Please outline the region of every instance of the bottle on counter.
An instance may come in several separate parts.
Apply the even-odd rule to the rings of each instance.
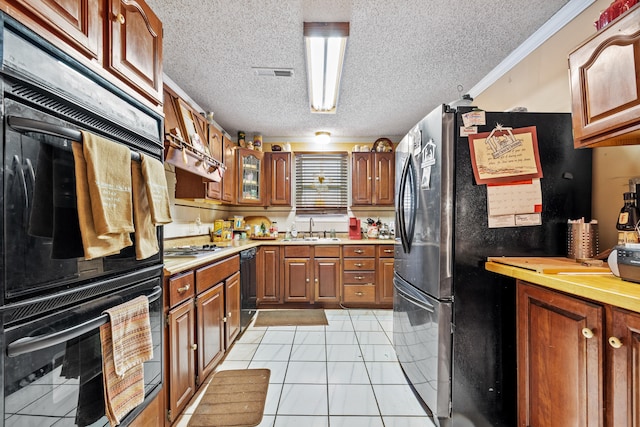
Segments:
[[[640,215],[637,207],[635,203],[635,193],[629,192],[624,192],[624,205],[620,212],[616,226],[618,233],[618,244],[631,243],[638,243],[639,241],[638,231],[636,229],[640,220]]]

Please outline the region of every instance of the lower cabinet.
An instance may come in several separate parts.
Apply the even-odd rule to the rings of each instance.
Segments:
[[[607,305],[592,302],[518,280],[517,302],[518,378],[518,425],[522,427],[551,425],[583,427],[600,426],[636,426],[640,417],[640,357],[640,315]]]
[[[279,246],[263,246],[258,249],[256,257],[256,277],[257,305],[278,304],[282,302],[282,298],[280,278],[280,255],[281,251]]]
[[[166,354],[168,372],[166,376],[165,391],[167,402],[167,423],[171,424],[177,419],[196,392],[198,388],[213,371],[240,332],[240,287],[239,256],[236,255],[187,272],[178,274],[168,279],[169,297],[167,320],[167,348]]]
[[[377,262],[377,301],[378,305],[387,306],[393,306],[393,292],[394,288],[393,284],[394,270],[394,245],[378,245],[377,250],[378,261]]]
[[[283,276],[284,302],[299,302],[310,303],[312,300],[312,295],[311,278],[313,271],[311,267],[311,246],[284,246]]]
[[[372,245],[345,245],[343,249],[344,264],[342,273],[344,290],[343,297],[343,302],[348,305],[354,303],[359,305],[363,304],[372,305],[376,303],[376,246]]]
[[[340,246],[336,245],[319,245],[314,247],[314,256],[313,261],[314,269],[313,274],[314,290],[313,302],[335,303],[339,303],[341,284],[340,277],[341,273]]]
[[[316,246],[284,246],[284,271],[283,277],[284,287],[284,302],[295,302],[314,303],[318,302],[329,303],[339,303],[340,299],[340,245],[318,245]]]

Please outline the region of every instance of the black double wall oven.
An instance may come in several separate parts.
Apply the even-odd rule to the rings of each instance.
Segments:
[[[74,165],[70,141],[81,139],[78,131],[86,130],[130,147],[133,152],[162,159],[162,117],[50,45],[4,14],[0,14],[2,23],[0,80],[2,95],[2,135],[3,155],[1,229],[1,250],[0,335],[1,425],[8,426],[109,426],[104,409],[99,326],[109,320],[102,311],[141,295],[149,297],[154,358],[144,364],[145,402],[127,416],[122,424],[127,425],[161,389],[163,374],[162,349],[162,230],[158,229],[160,253],[145,260],[136,260],[134,247],[124,248],[119,254],[91,260],[84,260],[76,207]]]

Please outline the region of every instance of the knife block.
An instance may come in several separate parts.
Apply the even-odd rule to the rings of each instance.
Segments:
[[[361,227],[361,225],[360,220],[354,217],[350,217],[352,218],[349,218],[349,239],[352,240],[358,240],[362,238]]]

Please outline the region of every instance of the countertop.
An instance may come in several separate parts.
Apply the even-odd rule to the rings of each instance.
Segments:
[[[550,274],[538,273],[531,270],[490,261],[485,264],[486,270],[526,281],[535,284],[590,300],[623,308],[636,312],[640,312],[640,284],[623,280],[611,274]]]
[[[250,248],[269,245],[357,245],[394,244],[394,240],[390,239],[369,239],[351,240],[347,238],[339,238],[335,239],[325,238],[321,238],[313,240],[304,239],[286,240],[282,238],[271,240],[244,240],[224,242],[214,242],[218,247],[222,247],[223,249],[198,257],[178,257],[164,258],[164,272],[165,276],[176,274],[186,270],[196,268],[202,265],[211,263],[223,258],[228,257]]]

